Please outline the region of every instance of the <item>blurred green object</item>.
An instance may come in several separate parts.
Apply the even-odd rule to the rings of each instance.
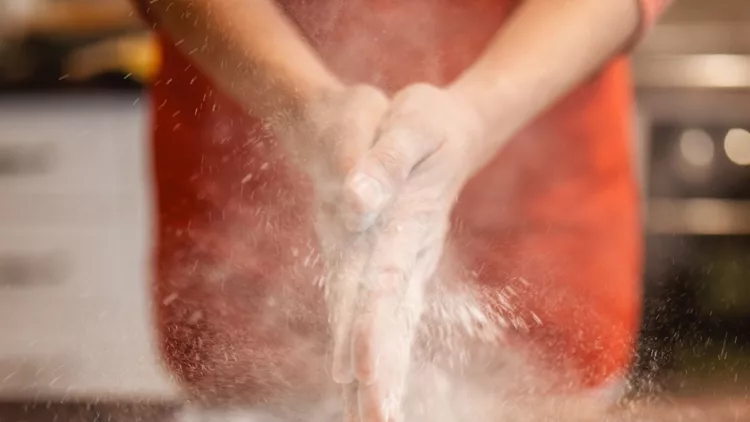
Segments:
[[[737,317],[742,316],[750,316],[750,262],[742,257],[737,255],[744,251],[721,251],[715,256],[711,257],[714,263],[707,272],[706,276],[705,291],[701,292],[699,303],[704,313],[708,313],[719,316]]]

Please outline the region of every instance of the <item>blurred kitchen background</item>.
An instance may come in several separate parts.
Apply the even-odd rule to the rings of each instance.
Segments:
[[[643,390],[664,389],[676,394],[738,395],[745,397],[750,385],[750,206],[750,0],[677,0],[671,11],[639,48],[633,62],[637,88],[640,123],[639,154],[645,203],[646,241],[646,268],[644,276],[646,303],[643,332],[636,371]]]
[[[148,250],[150,214],[147,155],[148,100],[142,89],[159,68],[157,46],[124,0],[0,0],[0,421],[26,420],[32,410],[21,411],[11,403],[44,403],[115,402],[126,420],[140,420],[124,410],[126,403],[176,403],[178,396],[168,377],[160,370],[150,320]],[[744,397],[750,386],[750,0],[679,0],[633,58],[638,98],[638,164],[643,188],[647,244],[645,282],[646,300],[643,334],[634,374],[636,392],[672,394],[732,394]]]

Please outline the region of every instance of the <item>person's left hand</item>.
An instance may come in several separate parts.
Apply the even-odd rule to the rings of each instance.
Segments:
[[[421,84],[408,87],[396,95],[381,125],[374,145],[346,180],[343,214],[349,230],[362,231],[371,244],[373,252],[362,276],[351,335],[352,353],[334,357],[338,368],[351,368],[359,388],[358,397],[361,422],[398,422],[415,332],[422,312],[425,285],[432,276],[440,259],[448,228],[451,209],[464,184],[494,153],[494,149],[486,140],[486,124],[467,99],[455,91]]]

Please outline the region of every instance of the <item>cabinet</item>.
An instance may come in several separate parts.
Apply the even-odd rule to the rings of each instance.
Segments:
[[[150,198],[146,138],[147,110],[138,92],[131,94],[0,97],[0,399],[57,398],[142,398],[173,397],[174,389],[158,364],[149,293]]]

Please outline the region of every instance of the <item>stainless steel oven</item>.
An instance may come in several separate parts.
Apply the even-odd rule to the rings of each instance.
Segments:
[[[646,232],[645,304],[644,323],[638,369],[671,380],[684,379],[685,371],[704,371],[698,378],[717,376],[746,359],[744,351],[750,340],[750,24],[725,10],[724,18],[706,22],[706,14],[684,14],[682,21],[668,22],[658,27],[634,57],[633,66],[637,84],[638,112],[640,118],[639,159],[642,179]],[[737,3],[738,13],[750,18],[750,5]]]

